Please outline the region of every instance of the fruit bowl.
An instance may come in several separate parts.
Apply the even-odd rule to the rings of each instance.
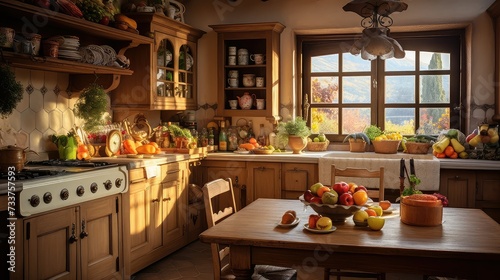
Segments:
[[[337,204],[332,205],[330,204],[325,204],[311,203],[304,200],[304,196],[302,194],[298,199],[307,206],[309,206],[317,213],[324,216],[331,218],[333,222],[345,222],[345,219],[352,216],[356,212],[364,207],[368,207],[373,201],[369,199],[366,205],[353,205],[349,206]]]

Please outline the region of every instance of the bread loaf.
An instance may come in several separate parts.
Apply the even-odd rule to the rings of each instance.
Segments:
[[[416,206],[431,207],[440,207],[442,206],[442,202],[436,196],[428,194],[414,194],[409,196],[405,196],[401,199],[404,204]]]
[[[133,29],[137,29],[137,25],[136,21],[122,14],[115,14],[114,17],[115,21],[117,22],[126,24],[129,27]]]

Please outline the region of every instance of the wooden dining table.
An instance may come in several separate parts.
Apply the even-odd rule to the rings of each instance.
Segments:
[[[427,227],[406,225],[400,221],[398,204],[392,204],[393,214],[384,215],[385,225],[379,232],[368,228],[355,226],[350,216],[345,222],[334,224],[336,230],[329,233],[313,233],[304,228],[310,214],[315,214],[312,208],[306,207],[300,200],[272,199],[260,198],[250,204],[225,220],[200,234],[201,241],[207,243],[220,243],[230,245],[231,267],[237,279],[251,279],[253,265],[263,264],[299,268],[322,267],[392,273],[403,273],[472,279],[497,279],[500,271],[500,225],[479,209],[444,207],[443,212],[443,223],[438,226]],[[282,214],[288,210],[295,210],[300,221],[296,226],[287,228],[278,227]]]

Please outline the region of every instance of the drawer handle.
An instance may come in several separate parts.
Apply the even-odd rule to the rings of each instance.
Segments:
[[[157,197],[157,199],[153,199],[151,202],[155,203],[160,201],[159,200]]]
[[[171,201],[171,198],[169,197],[165,198],[164,197],[163,201]]]

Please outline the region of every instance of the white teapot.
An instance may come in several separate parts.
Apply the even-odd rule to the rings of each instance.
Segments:
[[[249,92],[245,92],[242,97],[238,96],[237,95],[239,105],[241,108],[242,109],[251,109],[254,102],[255,97],[256,98],[255,94],[250,95],[250,93]]]

